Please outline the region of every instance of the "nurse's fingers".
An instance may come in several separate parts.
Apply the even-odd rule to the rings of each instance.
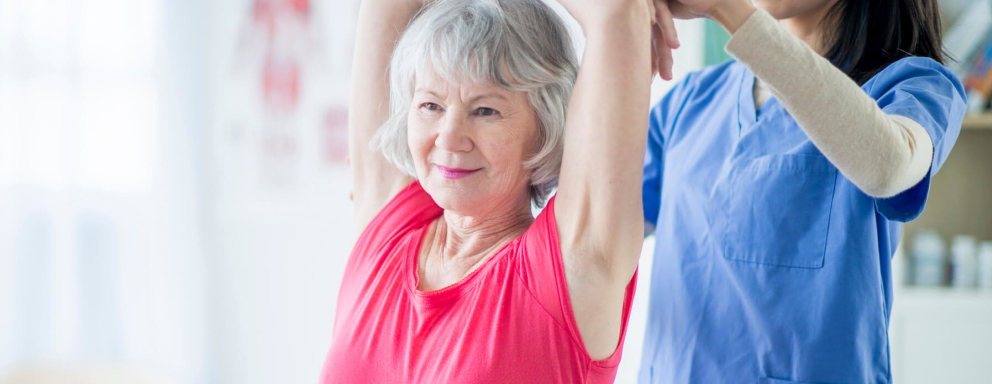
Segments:
[[[674,17],[668,5],[668,0],[654,0],[655,21],[661,28],[664,34],[666,43],[670,48],[675,49],[679,47],[680,43],[674,23]]]
[[[660,44],[659,40],[661,37],[657,32],[656,24],[652,24],[651,27],[651,54],[650,58],[652,75],[659,74],[660,68],[660,58],[658,48]]]
[[[653,66],[661,78],[665,80],[672,80],[673,76],[672,73],[673,61],[672,48],[666,42],[664,33],[660,26],[656,24],[652,26],[653,61],[656,63]]]
[[[660,69],[660,65],[658,47],[660,43],[658,41],[661,36],[657,32],[656,24],[652,23],[651,28],[651,54],[650,58],[652,75],[658,74]]]

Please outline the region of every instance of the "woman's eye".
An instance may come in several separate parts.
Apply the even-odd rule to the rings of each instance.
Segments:
[[[425,103],[421,104],[420,108],[423,110],[428,111],[440,111],[441,109],[440,105],[433,103],[427,102],[429,103]]]
[[[483,116],[493,116],[500,115],[498,111],[494,109],[483,107],[476,109],[478,115]]]

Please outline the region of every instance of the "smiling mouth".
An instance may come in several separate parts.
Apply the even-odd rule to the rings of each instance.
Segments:
[[[466,177],[482,169],[481,168],[475,169],[470,169],[450,168],[435,164],[435,166],[438,171],[444,178],[449,179],[458,179]]]

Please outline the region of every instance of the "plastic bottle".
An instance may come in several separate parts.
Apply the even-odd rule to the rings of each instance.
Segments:
[[[977,242],[974,236],[959,235],[954,237],[953,244],[951,251],[951,270],[952,274],[951,281],[953,287],[960,288],[971,288],[975,287],[977,278]]]
[[[978,251],[978,284],[980,288],[987,290],[992,290],[992,241],[985,241],[980,244]]]
[[[938,286],[942,284],[944,280],[944,245],[939,235],[934,230],[921,230],[915,235],[913,245],[912,258],[913,284],[921,286]]]

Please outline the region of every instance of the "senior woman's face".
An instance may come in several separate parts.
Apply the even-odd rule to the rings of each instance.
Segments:
[[[484,214],[509,205],[516,209],[521,200],[529,202],[529,184],[530,172],[524,169],[523,163],[537,148],[538,119],[530,106],[526,93],[507,90],[492,84],[478,84],[467,82],[452,85],[431,71],[418,72],[408,123],[408,144],[413,155],[418,181],[442,208],[466,214]]]

